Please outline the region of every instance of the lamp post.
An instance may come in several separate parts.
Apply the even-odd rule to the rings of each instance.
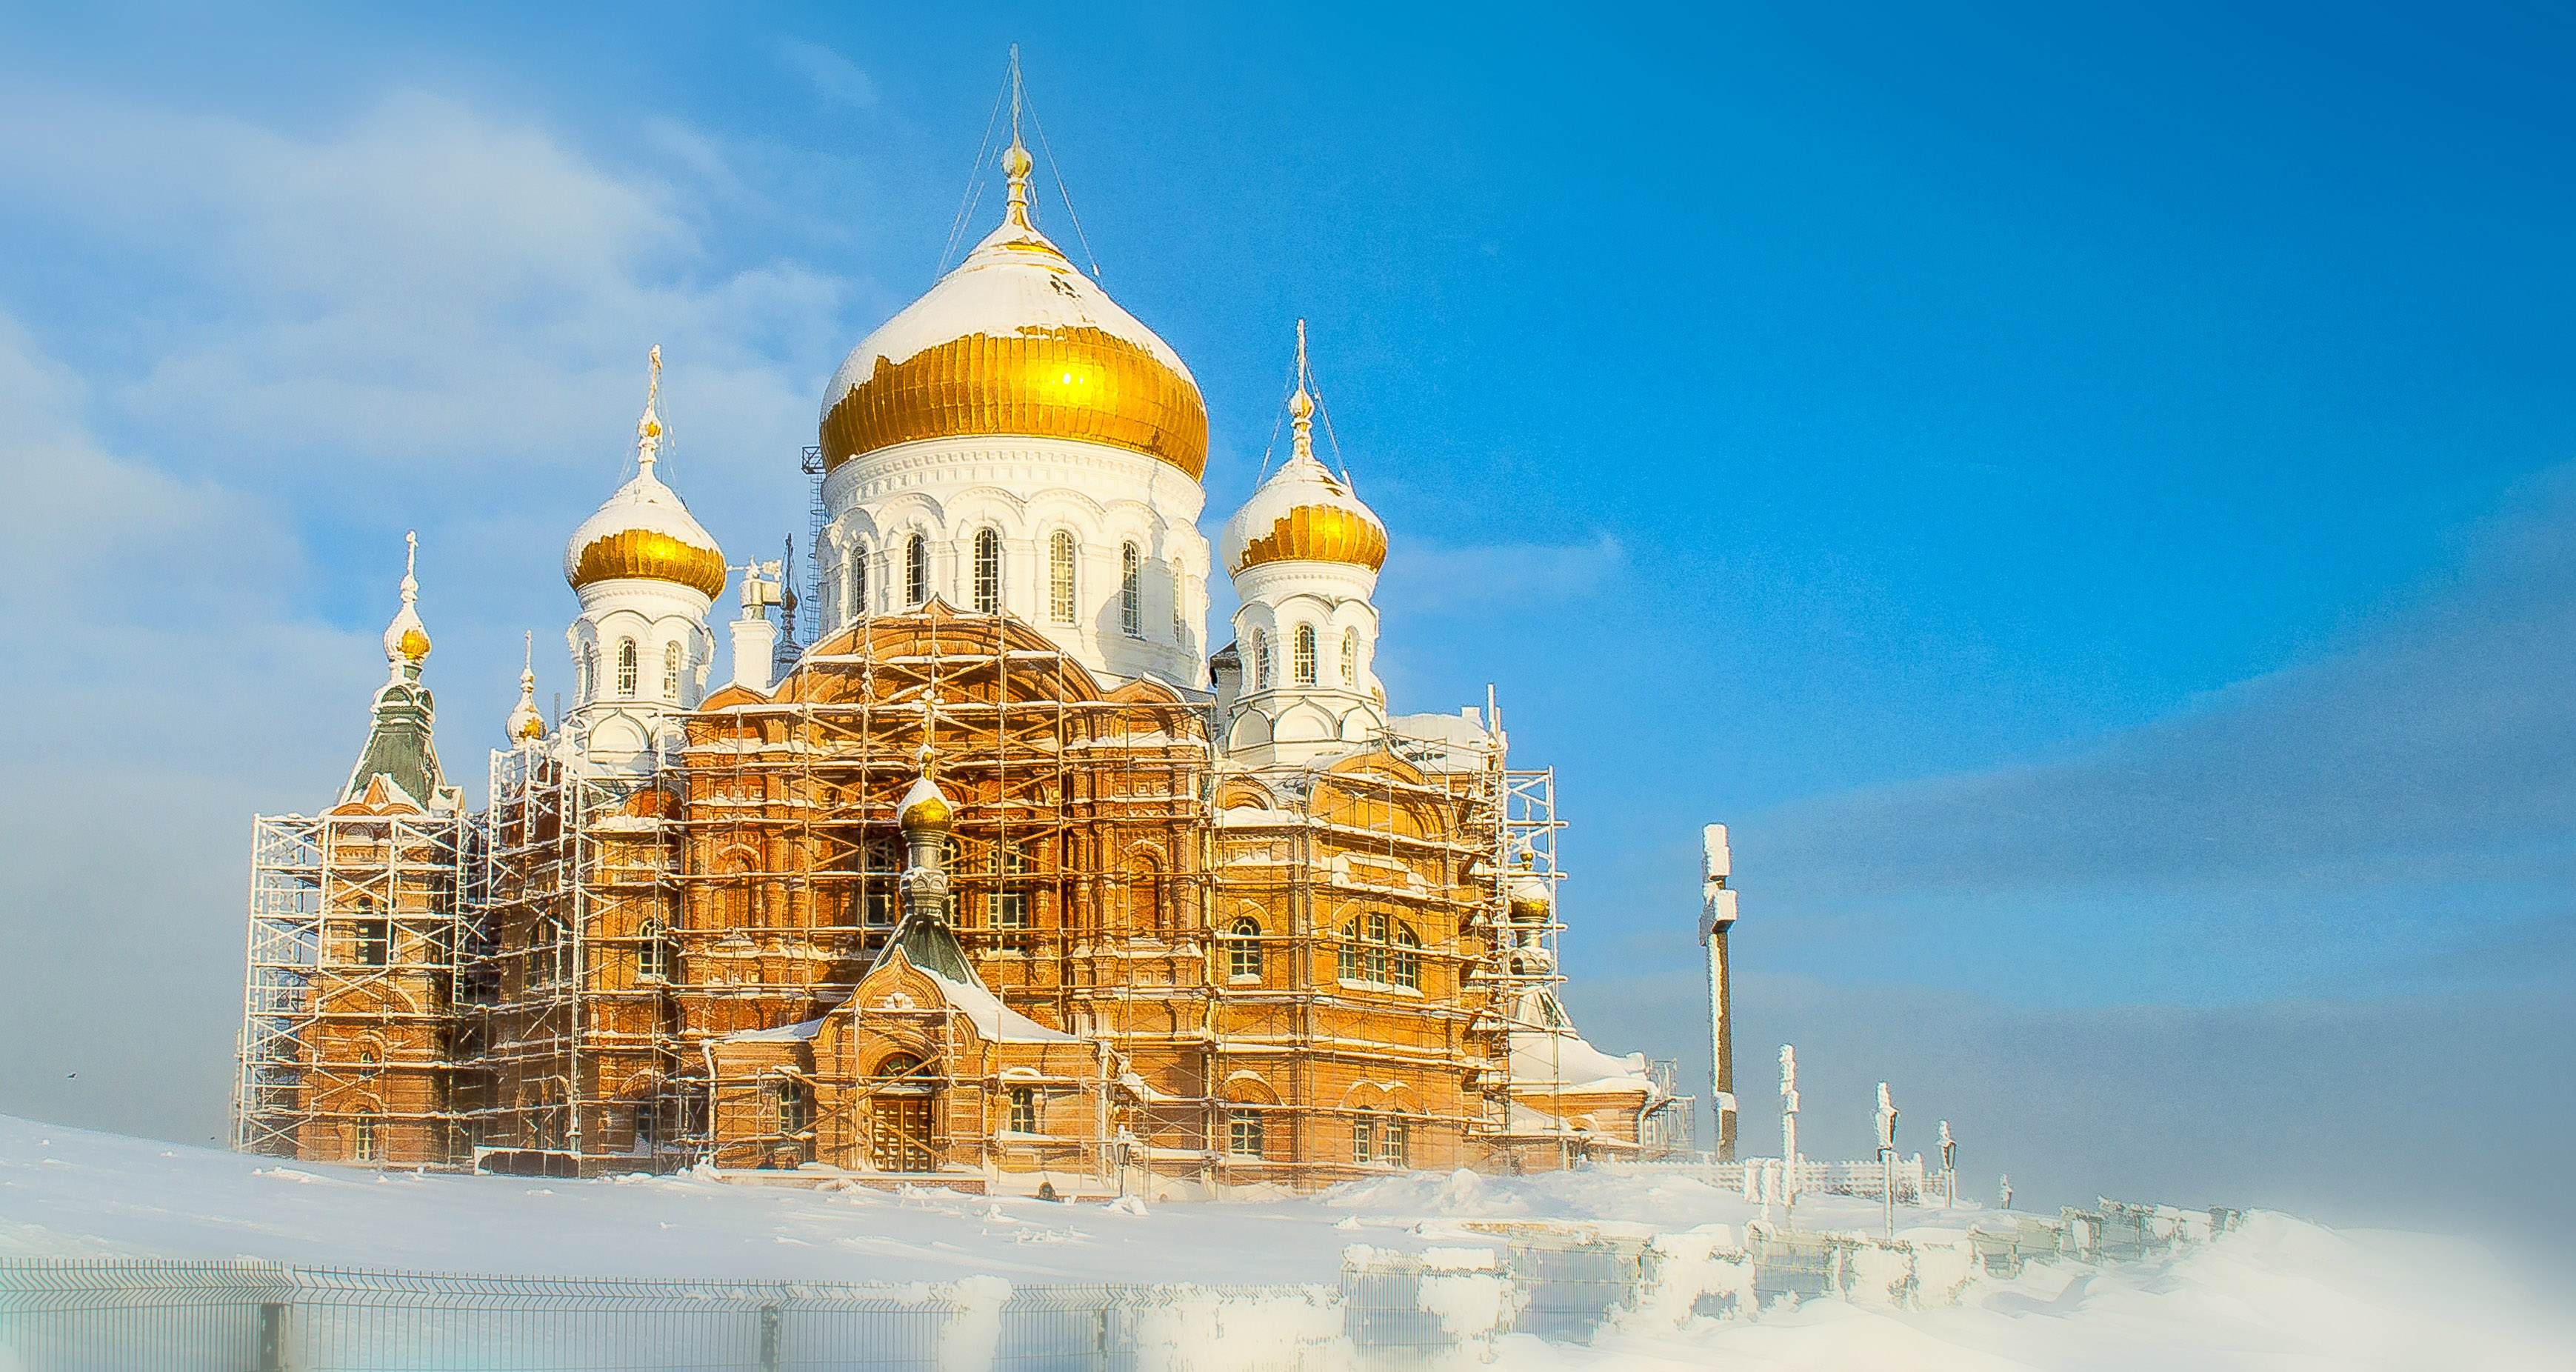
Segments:
[[[1715,1157],[1720,1164],[1736,1160],[1737,1113],[1733,1085],[1731,1034],[1731,973],[1728,950],[1728,934],[1737,916],[1736,893],[1726,886],[1731,873],[1731,853],[1725,824],[1709,824],[1703,829],[1703,909],[1700,925],[1701,940],[1707,949],[1712,1041],[1712,1103],[1717,1133]]]

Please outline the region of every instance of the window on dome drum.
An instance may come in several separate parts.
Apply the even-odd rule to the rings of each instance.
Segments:
[[[1375,1122],[1369,1115],[1362,1113],[1353,1120],[1351,1125],[1352,1161],[1364,1165],[1376,1162],[1376,1141]]]
[[[1346,629],[1342,639],[1341,652],[1341,679],[1344,686],[1357,687],[1359,678],[1360,635],[1355,627]]]
[[[666,701],[677,702],[681,697],[683,657],[681,645],[675,641],[666,644],[663,657],[663,675],[662,696]]]
[[[636,694],[638,685],[638,651],[634,639],[619,639],[617,651],[617,691],[620,698],[632,699]]]
[[[1001,540],[997,531],[989,528],[977,531],[974,543],[973,595],[975,609],[980,613],[996,613],[1001,608],[1002,560]]]
[[[905,556],[906,594],[908,605],[916,606],[926,603],[930,595],[927,539],[924,534],[916,533],[907,538]]]
[[[599,673],[596,645],[586,645],[583,652],[579,690],[580,698],[586,701],[597,698]]]
[[[1390,1118],[1383,1122],[1380,1129],[1378,1161],[1383,1164],[1399,1168],[1409,1167],[1409,1122]]]
[[[845,587],[847,595],[847,609],[846,618],[854,620],[865,616],[868,612],[868,565],[869,551],[864,543],[853,546],[848,552],[845,567]]]
[[[1008,1129],[1012,1132],[1024,1134],[1039,1134],[1038,1106],[1035,1088],[1024,1086],[1009,1087],[1008,1096]]]
[[[1176,569],[1172,578],[1172,637],[1174,642],[1186,649],[1189,645],[1188,625],[1186,611],[1188,600],[1188,579]]]
[[[1251,676],[1247,686],[1247,693],[1268,688],[1270,677],[1270,658],[1268,641],[1264,630],[1256,628],[1251,633]]]
[[[1141,555],[1137,545],[1131,542],[1122,545],[1120,607],[1122,633],[1131,638],[1143,638],[1142,632]]]
[[[1230,1113],[1228,1133],[1228,1154],[1233,1157],[1257,1159],[1264,1155],[1263,1118],[1256,1112],[1239,1110]]]
[[[1049,614],[1054,623],[1071,626],[1076,620],[1076,543],[1072,532],[1060,530],[1051,535],[1049,557]]]
[[[1231,927],[1227,947],[1228,973],[1231,981],[1258,981],[1264,976],[1263,951],[1260,941],[1261,927],[1257,919],[1247,916],[1238,919]]]
[[[1295,683],[1300,686],[1314,686],[1317,681],[1317,635],[1312,625],[1302,624],[1296,628],[1292,657],[1292,666]]]

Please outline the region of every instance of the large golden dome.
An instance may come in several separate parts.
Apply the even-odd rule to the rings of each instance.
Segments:
[[[1026,207],[1027,152],[1015,144],[1004,156],[1012,192],[1005,222],[927,293],[863,341],[849,356],[826,391],[819,439],[826,468],[886,447],[924,439],[1000,435],[1083,441],[1126,449],[1164,462],[1197,479],[1204,470],[1209,435],[1205,407],[1195,381],[1176,353],[1107,296],[1028,221]]]

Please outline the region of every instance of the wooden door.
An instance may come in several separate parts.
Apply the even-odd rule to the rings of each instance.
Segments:
[[[925,1094],[880,1094],[872,1102],[871,1131],[871,1161],[878,1170],[904,1172],[929,1172],[934,1167],[931,1145],[931,1098]]]

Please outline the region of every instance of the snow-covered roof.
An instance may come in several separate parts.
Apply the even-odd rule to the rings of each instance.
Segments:
[[[1539,1086],[1567,1092],[1610,1092],[1631,1090],[1648,1093],[1653,1091],[1644,1054],[1611,1055],[1571,1032],[1526,1031],[1509,1034],[1512,1080],[1516,1087]]]
[[[826,1021],[820,1017],[807,1021],[765,1029],[739,1031],[725,1035],[720,1042],[784,1042],[814,1039]]]
[[[639,471],[575,529],[565,546],[564,573],[568,581],[575,581],[584,551],[601,539],[629,531],[663,534],[691,548],[721,556],[719,545],[689,511],[681,497],[647,468]]]
[[[936,983],[953,1008],[966,1015],[988,1041],[1014,1043],[1077,1043],[1083,1041],[1074,1036],[1050,1029],[1010,1009],[988,990],[952,979],[925,968],[917,968]]]

